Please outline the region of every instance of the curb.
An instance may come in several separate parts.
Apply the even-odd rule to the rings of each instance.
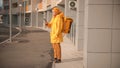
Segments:
[[[19,35],[22,31],[20,28],[16,27],[14,28],[20,31],[19,32],[13,36],[11,37],[14,38]],[[2,44],[9,41],[9,38],[4,41],[0,43],[1,44]]]
[[[55,68],[55,62],[53,60],[52,67],[53,68]]]

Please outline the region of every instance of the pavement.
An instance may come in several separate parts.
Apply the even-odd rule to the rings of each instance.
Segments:
[[[0,45],[0,68],[52,68],[52,64],[53,52],[52,47],[50,43],[49,36],[49,32],[46,31],[41,29],[29,27],[30,28],[27,28],[19,35],[13,39],[12,38],[12,43],[8,42],[1,44]]]
[[[61,63],[57,63],[53,62],[52,68],[83,68],[83,52],[81,51],[77,51],[75,48],[74,44],[66,37],[64,37],[64,41],[65,42],[61,43],[62,55],[62,62]]]

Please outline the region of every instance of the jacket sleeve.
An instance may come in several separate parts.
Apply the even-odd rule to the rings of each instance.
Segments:
[[[51,28],[51,23],[48,23],[47,26],[49,28]]]
[[[47,27],[50,28],[51,28],[52,23],[54,18],[52,17],[51,21],[48,23]]]

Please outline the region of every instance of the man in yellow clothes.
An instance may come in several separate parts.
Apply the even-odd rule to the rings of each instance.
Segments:
[[[60,63],[61,61],[61,48],[60,43],[63,42],[63,38],[62,34],[63,26],[64,19],[63,18],[64,15],[63,14],[59,9],[60,8],[54,7],[52,10],[53,16],[50,22],[48,22],[50,23],[46,22],[46,27],[47,25],[50,29],[51,27],[50,36],[51,42],[53,47],[54,53],[54,59],[56,63]]]

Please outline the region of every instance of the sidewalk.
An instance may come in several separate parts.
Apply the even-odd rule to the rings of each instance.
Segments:
[[[66,37],[64,37],[64,41],[65,42],[61,43],[62,55],[62,62],[60,63],[55,63],[53,62],[52,68],[83,68],[83,53],[80,51],[75,50],[75,48],[71,41]]]

